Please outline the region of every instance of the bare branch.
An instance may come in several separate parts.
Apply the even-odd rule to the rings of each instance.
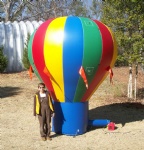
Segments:
[[[12,13],[12,17],[16,15],[19,11],[23,9],[26,4],[22,2],[18,8]]]

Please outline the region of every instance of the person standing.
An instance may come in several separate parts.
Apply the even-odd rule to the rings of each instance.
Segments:
[[[50,138],[51,124],[50,126],[51,122],[51,117],[55,116],[54,115],[54,107],[52,101],[52,99],[49,92],[45,90],[45,84],[43,83],[39,83],[38,86],[38,92],[35,94],[34,99],[34,116],[36,116],[37,114],[40,126],[40,134],[43,141],[49,140],[53,140]]]

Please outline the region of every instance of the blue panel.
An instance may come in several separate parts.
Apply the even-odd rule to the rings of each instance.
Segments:
[[[81,22],[79,18],[71,16],[67,18],[64,30],[64,34],[63,53],[63,69],[64,83],[65,97],[65,101],[67,102],[71,102],[73,101],[77,86],[79,77],[79,70],[82,64],[83,50],[83,31]]]
[[[52,130],[53,132],[67,135],[74,136],[81,134],[83,134],[87,131],[88,121],[88,102],[82,102],[72,103],[68,102],[66,103],[54,102],[55,111],[55,115],[52,122]]]

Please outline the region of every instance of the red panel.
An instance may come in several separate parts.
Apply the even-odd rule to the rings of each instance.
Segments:
[[[50,92],[54,100],[56,100],[56,98],[54,90],[50,80],[49,76],[48,76],[44,73],[44,69],[46,65],[45,66],[44,55],[44,45],[45,35],[49,25],[53,19],[51,19],[47,21],[42,24],[37,30],[34,36],[33,40],[32,51],[34,63],[37,69],[39,74],[41,77],[47,88]]]
[[[102,49],[102,58],[100,62],[99,66],[94,78],[90,84],[88,89],[84,95],[81,101],[83,102],[88,100],[89,97],[94,91],[100,82],[103,78],[107,71],[108,66],[109,67],[113,57],[113,52],[114,48],[113,41],[112,37],[108,29],[105,25],[100,22],[96,20],[93,20],[98,26],[101,33],[102,39],[102,43],[103,41],[102,46],[103,46]]]

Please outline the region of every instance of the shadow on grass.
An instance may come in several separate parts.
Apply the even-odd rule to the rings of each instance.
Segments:
[[[59,133],[53,133],[55,134],[51,135],[51,139],[52,138],[58,137],[64,135]]]
[[[126,123],[138,121],[142,121],[144,118],[144,105],[143,105],[140,103],[135,102],[135,103],[126,102],[124,103],[118,103],[102,106],[95,108],[96,109],[89,110],[89,119],[107,119],[117,124],[122,124],[123,127]]]
[[[20,88],[19,87],[15,87],[7,86],[5,87],[0,87],[0,98],[4,98],[16,95],[20,94]]]

